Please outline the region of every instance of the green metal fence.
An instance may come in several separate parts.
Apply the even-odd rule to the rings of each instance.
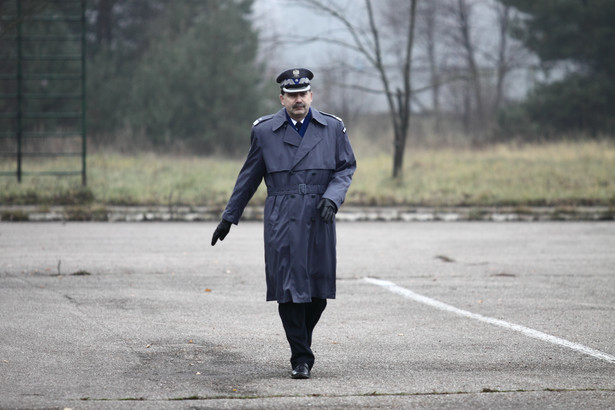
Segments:
[[[82,185],[87,184],[86,163],[86,39],[85,0],[11,0],[0,2],[0,161],[14,162],[15,171],[0,171],[1,176],[16,176],[20,183],[24,175],[81,175]],[[75,157],[76,161],[60,161],[61,165],[71,169],[40,170],[41,158]],[[37,163],[35,167],[30,171],[27,165]]]

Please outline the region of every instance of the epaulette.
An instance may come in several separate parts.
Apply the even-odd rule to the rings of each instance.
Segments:
[[[341,118],[329,113],[324,112],[320,111],[320,113],[331,117],[336,119],[337,120],[341,122],[343,122],[343,120]]]
[[[321,111],[320,113],[333,118],[337,120],[343,124],[343,120],[341,118],[329,113],[323,112]],[[344,127],[342,131],[344,133],[346,133],[346,127]]]
[[[266,121],[272,118],[275,115],[267,115],[259,118],[253,122],[253,126],[255,126],[262,122]]]

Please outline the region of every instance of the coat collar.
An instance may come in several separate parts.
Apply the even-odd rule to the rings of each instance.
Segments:
[[[288,144],[298,147],[293,159],[291,166],[291,170],[322,140],[324,133],[323,127],[311,125],[313,126],[309,126],[303,138],[298,135],[291,127],[287,127],[283,136],[283,141]],[[287,120],[285,111],[285,107],[276,113],[272,119],[272,130],[275,131],[280,129]],[[319,125],[326,126],[327,124],[324,115],[312,108],[312,122],[316,121]]]
[[[272,130],[275,131],[277,130],[287,121],[286,116],[285,108],[282,108],[274,115],[271,121]],[[321,125],[326,126],[327,122],[323,114],[322,114],[317,110],[311,107],[312,119],[316,121]]]

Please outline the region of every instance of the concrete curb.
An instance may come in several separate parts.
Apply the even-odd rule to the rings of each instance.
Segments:
[[[606,206],[584,207],[453,207],[446,208],[424,207],[368,207],[344,206],[337,215],[337,220],[341,222],[378,221],[428,222],[433,221],[453,222],[458,221],[492,221],[496,222],[513,221],[611,221],[615,219],[615,208]],[[222,212],[220,207],[156,206],[62,206],[46,207],[31,205],[27,206],[0,206],[0,221],[32,221],[36,222],[73,221],[143,222],[180,221],[192,222],[197,221],[218,221]],[[263,206],[251,206],[246,208],[241,221],[257,221],[263,219]]]

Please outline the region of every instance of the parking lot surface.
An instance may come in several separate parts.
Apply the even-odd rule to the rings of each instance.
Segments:
[[[289,350],[274,302],[265,302],[262,222],[248,222],[233,226],[225,242],[209,246],[215,223],[85,223],[0,223],[0,408],[146,409],[155,408],[473,408],[613,408],[615,397],[615,222],[338,222],[338,264],[337,299],[330,302],[314,334],[315,365],[310,380],[290,380]]]

